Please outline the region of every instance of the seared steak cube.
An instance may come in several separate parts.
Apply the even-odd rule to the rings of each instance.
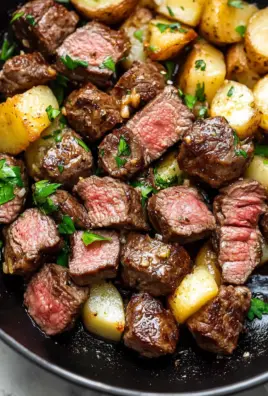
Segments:
[[[57,62],[56,66],[58,71],[66,75],[72,80],[88,82],[93,82],[95,85],[103,87],[111,85],[111,78],[114,72],[114,65],[122,58],[129,47],[128,40],[123,32],[114,30],[100,23],[93,21],[78,29],[64,41],[57,51]]]
[[[265,189],[256,181],[250,180],[244,180],[236,182],[221,190],[221,194],[214,200],[214,212],[218,225],[216,230],[215,241],[218,251],[218,261],[222,269],[222,275],[224,282],[235,284],[244,284],[251,273],[260,263],[262,252],[262,238],[257,226],[260,216],[265,212],[266,208],[265,201],[267,197]]]
[[[23,161],[16,159],[13,157],[4,154],[0,154],[0,163],[5,167],[12,167],[14,172],[14,166],[17,170],[21,177],[21,183],[18,183],[15,185],[13,187],[14,198],[6,203],[0,204],[0,224],[8,224],[14,221],[22,211],[25,204],[28,191],[28,180],[25,168]]]
[[[148,225],[145,219],[144,213],[141,202],[141,194],[132,187],[126,184],[108,177],[101,178],[96,176],[93,176],[79,181],[74,188],[74,192],[78,194],[84,202],[86,208],[88,212],[89,218],[92,228],[102,228],[107,227],[132,229],[141,230],[148,230]]]
[[[165,88],[165,76],[164,78],[165,69],[159,64],[149,61],[145,63],[134,62],[131,68],[123,74],[111,92],[111,93],[121,104],[121,113],[124,118],[128,118],[133,110],[136,110],[152,100]]]
[[[189,256],[185,249],[177,244],[166,244],[156,239],[152,239],[149,235],[145,235],[134,233],[130,233],[126,243],[123,247],[120,260],[123,267],[122,276],[125,285],[131,288],[135,288],[142,291],[147,292],[154,296],[166,295],[172,293],[182,280],[191,270],[191,261]]]
[[[127,127],[123,126],[123,127],[107,135],[99,146],[99,167],[111,176],[117,178],[127,179],[132,177],[136,172],[143,168],[144,165],[143,150],[136,136]],[[122,143],[125,151],[122,152],[121,147]]]
[[[240,143],[237,139],[232,129],[226,120],[222,117],[217,117],[204,120],[200,119],[196,121],[192,127],[184,137],[180,150],[178,159],[180,167],[190,175],[198,177],[215,188],[217,188],[233,180],[235,180],[243,174],[250,161],[253,154],[254,148],[253,143]]]
[[[76,286],[71,280],[68,269],[55,264],[45,264],[41,270],[33,277],[27,287],[24,297],[24,303],[31,317],[45,334],[51,336],[61,333],[72,328],[88,295],[88,289]]]
[[[127,307],[126,316],[126,321],[124,337],[124,342],[126,346],[137,351],[141,355],[150,358],[155,358],[164,355],[174,353],[177,345],[179,334],[177,326],[171,313],[163,307],[162,303],[147,293],[141,293],[139,294],[133,295]]]
[[[86,209],[79,201],[66,191],[62,190],[57,190],[54,194],[49,197],[57,207],[57,210],[50,214],[55,217],[56,220],[60,222],[63,216],[69,216],[73,221],[76,227],[84,229],[89,229],[91,226]]]
[[[200,195],[196,189],[183,186],[175,186],[163,190],[154,195],[149,199],[148,208],[150,221],[151,221],[155,229],[162,234],[165,240],[170,241],[177,241],[181,243],[185,243],[201,239],[211,234],[211,233],[215,228],[215,219],[203,201]]]
[[[79,178],[88,176],[92,173],[93,161],[92,155],[88,147],[82,142],[80,135],[76,134],[71,128],[64,128],[61,132],[56,130],[51,134],[41,137],[40,139],[30,146],[26,153],[26,161],[29,174],[36,180],[40,180],[47,179],[54,182],[62,183],[64,186],[69,188],[78,182]]]
[[[249,289],[245,287],[221,286],[219,295],[206,305],[199,311],[190,318],[187,322],[188,327],[192,333],[199,346],[203,349],[214,353],[227,354],[232,354],[237,345],[239,335],[243,328],[243,323],[246,315],[250,307],[251,293]]]
[[[6,61],[0,73],[0,92],[7,96],[12,96],[18,93],[28,90],[37,85],[44,85],[56,78],[56,71],[50,66],[46,62],[42,55],[38,51],[30,54],[23,54],[14,57]]]
[[[92,231],[93,233],[107,239],[94,242],[86,246],[82,239],[83,235],[83,231],[78,231],[71,236],[71,256],[69,262],[69,267],[71,276],[75,283],[79,285],[88,285],[98,280],[112,278],[116,276],[119,263],[120,246],[118,233],[114,231]]]
[[[66,99],[65,106],[66,115],[69,123],[76,131],[80,133],[91,142],[94,142],[103,137],[106,132],[114,128],[117,124],[122,122],[119,111],[119,108],[115,98],[99,90],[93,84],[89,83],[78,90],[72,92],[68,98]]]
[[[67,36],[73,33],[79,20],[78,15],[73,11],[69,11],[63,6],[51,0],[35,0],[26,3],[13,14],[13,16],[22,14],[12,24],[16,37],[22,42],[23,46],[30,50],[38,50],[46,56],[55,54],[56,49],[58,48]]]
[[[43,214],[37,209],[28,209],[4,231],[5,240],[5,245],[3,269],[5,274],[26,275],[35,271],[42,263],[45,258],[45,255],[52,255],[58,252],[61,246],[61,240],[55,223],[50,217]]]

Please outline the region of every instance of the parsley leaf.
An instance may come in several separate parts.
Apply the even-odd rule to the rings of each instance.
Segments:
[[[242,157],[247,158],[247,154],[246,151],[242,150],[241,147],[241,143],[239,138],[236,132],[234,130],[233,132],[234,141],[235,149],[235,155],[238,156],[244,156]]]
[[[121,136],[119,141],[118,148],[118,156],[129,156],[131,153],[130,147],[123,136]]]
[[[197,101],[197,98],[194,96],[189,94],[185,94],[184,97],[184,101],[187,107],[191,109],[193,109]]]
[[[74,140],[75,138],[75,140],[78,144],[80,146],[87,152],[91,151],[90,150],[88,146],[80,139],[75,137]]]
[[[186,29],[182,28],[180,23],[178,22],[174,23],[168,24],[161,23],[157,23],[156,26],[160,31],[162,33],[163,33],[167,30],[168,30],[173,33],[177,32],[184,33],[187,31]]]
[[[206,69],[206,64],[204,60],[200,59],[201,60],[196,60],[195,63],[195,69],[198,70],[205,71]]]
[[[227,97],[232,97],[232,96],[234,92],[234,86],[231,86],[227,93]]]
[[[73,59],[68,55],[64,56],[66,57],[63,56],[60,58],[62,62],[65,66],[67,68],[71,70],[74,70],[79,67],[88,67],[88,62],[86,61],[81,60],[77,59]]]
[[[61,186],[61,184],[51,183],[47,180],[43,180],[34,184],[33,189],[33,200],[36,206],[38,206],[45,214],[49,214],[57,210],[58,209],[57,207],[49,196],[55,193],[57,189]]]
[[[156,46],[150,45],[146,48],[150,51],[153,52],[154,52],[154,53],[158,51],[158,48]]]
[[[251,301],[251,305],[247,315],[248,318],[251,322],[256,316],[256,318],[261,319],[263,314],[268,314],[268,304],[258,298],[252,298]]]
[[[70,248],[67,240],[64,240],[64,244],[62,249],[57,258],[57,264],[64,267],[68,267],[69,256]]]
[[[62,218],[62,222],[59,224],[58,229],[60,234],[67,235],[72,235],[76,230],[74,223],[71,217],[64,215]]]
[[[166,79],[166,81],[172,80],[173,75],[175,70],[176,65],[175,62],[171,61],[167,61],[164,63],[166,70],[167,68],[167,72],[165,77]]]
[[[202,118],[205,118],[207,116],[208,112],[208,108],[205,106],[201,106],[198,112],[198,116]]]
[[[136,30],[133,35],[134,37],[142,43],[143,43],[143,37],[144,33],[143,30],[139,29],[141,30]]]
[[[235,8],[243,9],[243,4],[242,0],[228,0],[228,6],[231,6]]]
[[[69,79],[63,75],[59,74],[58,73],[56,80],[51,82],[51,87],[55,96],[56,96],[59,105],[63,105],[62,104],[64,100],[65,92],[65,88],[67,88],[67,84],[69,81]]]
[[[169,177],[166,179],[162,177],[158,174],[157,169],[154,169],[154,181],[156,186],[161,189],[165,189],[169,187],[181,184],[182,180],[181,178],[176,175],[174,175],[171,177]]]
[[[19,13],[15,13],[12,18],[10,22],[10,24],[11,24],[17,20],[17,19],[21,18],[24,14],[24,12],[17,12]]]
[[[32,15],[28,14],[25,18],[27,21],[31,26],[35,26],[37,23],[35,20],[35,19]]]
[[[69,4],[70,2],[70,0],[54,0],[57,2],[63,4]]]
[[[58,169],[60,173],[61,174],[62,174],[64,170],[64,165],[60,164],[58,165]]]
[[[236,27],[235,30],[241,37],[244,37],[245,35],[246,30],[246,26],[242,25],[240,25]]]
[[[170,6],[167,6],[167,8],[168,12],[171,17],[174,17],[175,15],[173,11]]]
[[[105,150],[103,148],[99,150],[99,154],[102,158],[104,156],[105,152]]]
[[[203,81],[202,86],[199,82],[197,85],[196,89],[196,93],[195,93],[197,101],[204,102],[205,102],[206,98],[205,89],[205,85]]]
[[[57,141],[57,143],[62,141],[62,134],[61,136],[62,130],[58,129],[60,130],[54,130],[52,134],[46,135],[41,138],[44,140],[49,140],[47,139],[53,138],[56,143]]]
[[[23,187],[23,182],[21,176],[21,172],[20,167],[16,166],[11,166],[7,165],[6,160],[7,159],[3,159],[1,160],[0,161],[0,205],[2,205],[14,199],[15,197],[14,190],[15,186],[22,187]]]
[[[15,197],[14,191],[14,187],[10,184],[6,183],[4,183],[0,181],[0,205],[2,205],[8,202],[13,200]]]
[[[108,242],[112,241],[112,238],[107,238],[102,236],[98,234],[93,233],[88,231],[84,231],[82,235],[82,240],[85,245],[86,246],[87,246],[95,242],[102,241],[108,241]]]
[[[61,113],[60,110],[53,108],[52,105],[50,105],[46,108],[46,112],[48,116],[50,122],[54,121],[59,115]]]
[[[1,50],[0,56],[0,60],[5,61],[6,61],[13,56],[14,52],[16,48],[16,44],[12,43],[11,43],[6,39],[4,39],[3,44]]]
[[[120,168],[124,166],[127,162],[127,159],[123,158],[118,157],[120,156],[115,156],[115,160],[118,168]]]
[[[268,157],[268,145],[264,145],[256,144],[255,147],[255,154],[261,156]]]
[[[114,61],[111,56],[110,56],[106,58],[99,67],[102,69],[106,68],[113,71],[114,73],[116,70],[116,66]]]
[[[142,200],[141,201],[143,207],[145,206],[146,202],[148,199],[150,194],[152,193],[156,193],[157,192],[152,186],[140,181],[135,181],[131,183],[132,186],[139,189],[141,193]]]

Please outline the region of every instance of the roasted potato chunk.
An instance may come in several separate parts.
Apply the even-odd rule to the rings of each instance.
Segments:
[[[224,81],[226,73],[226,69],[224,57],[221,51],[204,41],[196,43],[187,58],[182,71],[178,79],[178,84],[181,90],[186,94],[195,95],[197,84],[204,84],[204,91],[207,101],[210,103],[218,90],[222,85]]]
[[[250,68],[244,48],[244,43],[236,43],[231,46],[227,51],[226,56],[227,79],[236,81],[247,86],[248,88],[252,89],[257,82],[260,78],[259,74]]]
[[[254,98],[252,91],[244,85],[234,81],[225,81],[224,85],[217,92],[211,104],[211,117],[221,116],[225,117],[232,127],[237,133],[241,140],[247,137],[253,136],[257,130],[260,123],[261,116],[255,105]]]
[[[190,0],[155,0],[156,6],[156,11],[163,15],[191,26],[197,26],[200,20],[203,9],[205,4],[205,0],[194,0],[196,1]]]
[[[250,66],[260,74],[268,73],[268,44],[267,46],[268,38],[268,6],[264,9],[259,11],[253,15],[250,19],[245,36],[245,47],[247,55],[249,60]]]
[[[247,26],[249,19],[259,9],[254,5],[242,2],[242,6],[238,8],[234,6],[228,5],[228,0],[208,0],[205,4],[204,12],[201,19],[200,28],[201,35],[211,42],[220,45],[230,44],[242,41],[243,37],[235,30],[240,26]]]
[[[217,255],[214,251],[212,247],[211,241],[207,241],[202,247],[199,251],[196,257],[195,261],[195,265],[198,267],[203,267],[207,268],[210,273],[214,278],[218,286],[222,285],[221,284],[221,273],[217,260]]]
[[[216,282],[214,278],[206,267],[202,266],[199,266],[194,268],[193,272],[185,277],[181,283],[172,295],[168,299],[168,303],[170,308],[178,323],[183,323],[192,315],[211,300],[218,294],[218,287]]]
[[[84,306],[83,312],[82,314],[83,322],[88,331],[106,339],[114,341],[120,341],[125,325],[125,316],[123,302],[120,294],[112,283],[102,282],[97,284],[92,285],[90,289],[90,295]]]
[[[154,184],[157,189],[163,189],[175,185],[182,184],[183,178],[183,171],[180,169],[177,158],[178,156],[177,150],[168,153],[161,158],[157,163],[154,169]]]
[[[255,155],[245,173],[245,177],[248,178],[258,181],[260,183],[268,190],[268,165],[267,158],[257,155]]]
[[[76,0],[71,0],[71,2],[74,6],[81,14],[87,18],[97,20],[109,24],[114,24],[119,22],[123,20],[129,16],[134,8],[138,4],[138,0]]]
[[[46,86],[38,86],[29,90],[22,94],[16,95],[11,98],[8,98],[6,102],[0,104],[0,152],[17,155],[28,147],[30,143],[38,139],[43,130],[47,128],[51,123],[45,110],[50,106],[55,109],[59,108],[58,103],[51,89]]]
[[[180,25],[180,23],[174,23],[169,20],[160,17],[151,21],[149,27],[149,33],[150,35],[149,42],[147,45],[147,50],[148,54],[152,60],[166,60],[175,57],[186,45],[197,37],[197,33],[193,29]]]
[[[146,61],[147,55],[145,51],[143,43],[148,41],[149,35],[149,23],[153,16],[152,12],[145,8],[137,8],[135,12],[125,21],[121,28],[125,33],[128,37],[131,45],[130,50],[126,58],[122,63],[124,68],[129,69],[132,65],[134,61],[138,61],[142,62]]]
[[[255,99],[255,103],[261,115],[260,127],[267,131],[268,131],[268,75],[267,75],[259,81],[255,86],[253,90],[254,97]]]

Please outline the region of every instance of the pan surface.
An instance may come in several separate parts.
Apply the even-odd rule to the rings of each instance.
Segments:
[[[116,394],[127,395],[170,393],[179,395],[186,394],[204,396],[230,394],[268,381],[268,316],[264,316],[262,320],[256,320],[247,324],[245,333],[241,337],[239,345],[232,357],[219,357],[202,352],[194,343],[189,333],[182,328],[179,346],[177,352],[173,357],[163,358],[157,361],[141,359],[121,345],[108,344],[95,338],[83,331],[81,323],[71,332],[52,339],[44,336],[33,324],[22,307],[23,285],[18,278],[6,277],[0,274],[0,338],[26,357],[43,367],[67,379],[92,389]],[[254,293],[268,299],[268,275],[253,275],[249,285]],[[0,28],[6,29],[9,18],[7,13],[21,2],[14,0],[1,0],[0,9]],[[258,3],[263,6],[268,5],[267,0],[263,0]]]

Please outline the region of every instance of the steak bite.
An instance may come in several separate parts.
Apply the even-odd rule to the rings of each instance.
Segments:
[[[98,231],[93,233],[106,239],[107,240],[97,241],[86,246],[82,240],[83,232],[81,231],[76,231],[71,238],[71,256],[69,262],[69,268],[72,279],[79,285],[88,285],[96,281],[103,279],[114,278],[116,277],[119,261],[120,246],[118,233],[114,231]]]
[[[76,227],[84,229],[89,229],[91,226],[86,209],[79,201],[66,191],[62,190],[57,190],[54,194],[49,197],[57,208],[58,209],[50,214],[59,222],[62,220],[63,216],[69,216],[73,221]]]
[[[27,309],[28,313],[46,335],[50,336],[58,334],[71,329],[81,310],[83,304],[86,300],[88,295],[88,289],[76,286],[71,280],[68,269],[55,264],[45,264],[41,270],[33,277],[27,287],[24,297],[24,303]]]
[[[165,78],[163,74],[166,71],[162,65],[149,61],[145,63],[139,62],[134,62],[131,68],[121,76],[114,88],[112,89],[111,93],[121,104],[121,115],[125,118],[129,118],[131,113],[152,100],[165,89]]]
[[[268,211],[266,211],[262,217],[261,220],[260,225],[262,233],[262,234],[264,237],[267,243],[268,241]]]
[[[35,52],[30,54],[24,54],[16,56],[6,61],[0,73],[0,92],[4,93],[5,96],[12,96],[32,88],[33,87],[39,85],[44,85],[56,78],[56,72],[45,60],[39,52]]]
[[[24,208],[28,191],[28,179],[23,161],[16,159],[13,157],[4,154],[0,154],[0,164],[1,164],[0,168],[5,167],[10,167],[14,172],[14,167],[16,168],[21,177],[21,182],[13,186],[13,190],[14,198],[6,203],[0,204],[0,224],[8,224],[12,222],[17,218]],[[1,179],[0,177],[0,188],[2,188]]]
[[[221,286],[219,295],[206,305],[203,307],[187,321],[187,326],[192,333],[199,347],[209,352],[224,354],[231,354],[237,346],[239,335],[243,328],[243,323],[250,307],[251,293],[249,289],[245,287]]]
[[[214,201],[213,209],[218,225],[216,229],[215,242],[218,252],[218,261],[222,269],[223,282],[241,285],[245,283],[249,275],[251,274],[255,267],[259,265],[262,254],[262,238],[257,226],[260,216],[265,212],[266,208],[265,200],[267,198],[265,189],[256,181],[252,180],[240,180],[221,190],[221,193]]]
[[[156,239],[152,239],[149,235],[145,235],[134,233],[129,233],[126,244],[123,247],[120,260],[123,267],[122,273],[122,277],[125,285],[131,288],[135,288],[142,291],[147,292],[154,296],[168,295],[173,292],[183,279],[191,270],[191,261],[189,256],[185,249],[177,244],[166,244]]]
[[[123,32],[114,30],[98,22],[93,21],[88,23],[84,26],[78,29],[64,41],[57,51],[57,60],[56,67],[58,71],[64,74],[72,80],[87,82],[92,82],[98,86],[103,87],[110,86],[112,77],[114,72],[113,68],[116,64],[124,55],[129,48],[129,43],[127,38]]]
[[[142,293],[133,295],[127,307],[126,316],[126,321],[124,337],[124,342],[126,346],[136,351],[141,355],[150,358],[154,358],[174,353],[177,345],[179,334],[177,326],[173,317],[169,310],[164,309],[162,303],[147,293]]]
[[[149,200],[148,206],[149,218],[155,229],[163,235],[164,240],[169,241],[177,241],[181,243],[186,243],[201,239],[210,235],[215,228],[215,219],[203,201],[201,196],[195,188],[191,188],[184,186],[175,186],[163,190],[152,196]]]
[[[138,171],[144,167],[143,150],[136,136],[126,127],[124,126],[107,135],[99,146],[99,159],[98,164],[100,168],[104,170],[104,172],[115,178],[129,179]]]
[[[91,142],[94,142],[103,137],[106,132],[114,128],[117,124],[122,122],[122,120],[119,112],[119,108],[115,98],[99,90],[93,84],[89,83],[78,90],[72,92],[66,100],[65,105],[65,111],[69,124],[78,132]]]
[[[132,187],[126,184],[108,177],[101,178],[96,176],[93,176],[79,181],[74,190],[81,198],[84,202],[92,228],[102,228],[106,227],[131,229],[136,230],[148,230],[148,224],[147,224],[141,202],[141,194]]]
[[[71,129],[66,127],[55,137],[55,133],[59,133],[57,130],[50,134],[42,137],[30,146],[26,153],[26,161],[29,174],[37,181],[47,179],[54,182],[62,183],[65,187],[69,188],[78,182],[79,178],[88,176],[92,173],[93,163],[93,157],[88,147],[83,142],[80,136]]]
[[[4,260],[3,269],[5,274],[26,275],[35,271],[42,263],[45,259],[45,255],[52,255],[58,252],[61,247],[61,240],[55,223],[50,217],[43,214],[37,209],[28,209],[4,231],[5,243]]]
[[[18,40],[22,43],[24,47],[30,50],[38,50],[46,56],[55,54],[56,50],[62,43],[67,36],[74,32],[78,23],[79,19],[78,15],[73,11],[69,11],[63,6],[51,0],[34,0],[27,3],[18,9],[16,11],[13,16],[22,14],[12,23],[13,29]]]
[[[222,117],[217,117],[204,120],[200,119],[195,122],[192,127],[184,137],[180,150],[178,160],[181,169],[185,171],[190,175],[198,177],[215,188],[218,188],[225,184],[238,178],[242,175],[249,164],[253,154],[254,148],[252,142],[246,143],[240,143],[237,139],[232,129],[226,120]]]

